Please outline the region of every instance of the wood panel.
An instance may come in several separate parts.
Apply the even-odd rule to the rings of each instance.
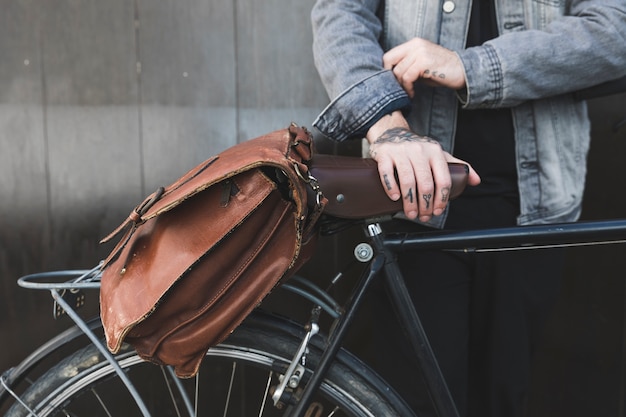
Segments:
[[[2,326],[16,343],[3,346],[3,353],[10,357],[21,355],[70,323],[65,321],[53,322],[50,315],[51,305],[49,294],[29,292],[16,287],[15,278],[26,273],[45,270],[84,267],[95,264],[106,251],[96,243],[122,216],[119,208],[112,208],[114,199],[131,195],[137,200],[140,183],[136,85],[132,8],[125,1],[109,2],[103,11],[98,1],[55,1],[43,2],[15,1],[2,4],[8,9],[1,30],[8,31],[0,50],[9,60],[2,60],[3,75],[1,83],[7,86],[8,96],[2,96],[2,105],[14,110],[3,112],[1,117],[11,118],[10,125],[3,125],[2,169],[11,171],[1,182],[3,201],[12,203],[2,214],[2,234],[0,246],[9,252],[3,257],[2,284],[10,287],[0,303]],[[5,135],[19,135],[21,140],[5,139]],[[90,309],[97,312],[97,296]],[[33,323],[42,323],[40,328],[33,328]],[[129,168],[124,171],[114,166]]]
[[[52,228],[52,242],[56,250],[57,267],[88,267],[85,262],[95,263],[105,254],[97,242],[130,211],[119,208],[119,201],[136,201],[141,198],[142,158],[139,136],[138,111],[138,97],[133,3],[125,0],[106,1],[106,7],[98,0],[75,1],[58,0],[42,3],[42,52],[45,86],[46,131],[49,153],[49,173]]]
[[[0,51],[4,52],[0,63],[0,182],[0,233],[6,233],[11,230],[30,226],[44,229],[47,223],[46,174],[46,146],[43,127],[44,115],[41,104],[42,94],[41,84],[42,80],[41,65],[39,53],[39,33],[38,29],[39,13],[34,2],[23,2],[12,5],[0,15]]]
[[[312,52],[312,38],[309,14],[314,1],[269,0],[261,2],[254,0],[236,0],[237,28],[237,94],[239,114],[239,141],[244,140],[277,129],[284,128],[292,121],[310,128],[315,118],[329,101],[313,65]]]
[[[39,47],[40,39],[38,2],[33,0],[7,3],[0,14],[0,113],[0,339],[6,342],[11,334],[15,343],[4,343],[1,349],[0,365],[7,365],[21,357],[20,347],[31,346],[37,338],[31,328],[25,329],[24,318],[31,318],[38,311],[41,299],[33,296],[18,288],[15,281],[20,274],[35,271],[44,267],[49,251],[50,218],[47,189],[47,147],[43,125],[44,115],[42,104],[42,72]]]
[[[141,66],[142,128],[147,193],[161,185],[166,185],[195,165],[235,143],[236,119],[235,36],[233,3],[216,0],[191,0],[184,2],[141,2],[138,12]]]

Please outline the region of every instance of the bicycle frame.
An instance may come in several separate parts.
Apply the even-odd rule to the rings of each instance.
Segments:
[[[309,405],[312,394],[318,389],[326,372],[332,363],[372,281],[383,272],[392,302],[398,307],[396,312],[419,361],[437,415],[444,417],[458,417],[458,413],[448,390],[414,306],[408,295],[403,278],[393,254],[405,250],[452,250],[470,252],[499,251],[606,244],[626,243],[626,219],[493,229],[474,231],[441,231],[425,233],[403,233],[383,234],[379,223],[381,218],[363,222],[373,256],[345,305],[341,306],[323,291],[311,283],[294,278],[283,285],[284,288],[306,298],[318,307],[308,326],[312,326],[321,309],[335,319],[334,330],[328,339],[326,348],[317,368],[305,387],[299,402],[295,406],[291,415],[298,417],[303,416]],[[115,361],[93,332],[99,322],[84,322],[60,295],[59,290],[84,288],[97,289],[99,284],[95,267],[93,271],[66,271],[36,274],[20,278],[19,282],[22,287],[50,290],[55,300],[77,324],[77,328],[69,329],[34,352],[20,364],[1,375],[0,400],[7,392],[12,395],[10,390],[13,383],[23,377],[34,364],[69,340],[84,334],[96,345],[115,367]],[[76,278],[64,283],[41,283],[35,281],[64,274]],[[145,417],[150,415],[129,380],[127,386]],[[124,372],[119,368],[118,375],[125,381]],[[297,355],[291,363],[296,364],[300,359]],[[338,220],[338,224],[346,224],[345,220]],[[301,347],[306,348],[306,339]],[[286,373],[285,380],[292,376]]]
[[[376,221],[366,224],[367,232],[378,254],[373,260],[353,292],[344,314],[339,320],[336,331],[330,336],[327,349],[319,365],[315,376],[310,381],[292,415],[296,417],[303,416],[309,400],[321,381],[353,318],[372,279],[384,269],[386,282],[393,305],[397,306],[396,312],[401,325],[405,330],[424,376],[436,414],[441,417],[455,417],[459,415],[436,360],[414,306],[408,294],[401,271],[394,260],[393,253],[402,250],[452,250],[470,252],[525,250],[553,247],[564,247],[606,244],[626,243],[626,220],[610,220],[507,228],[486,229],[475,231],[441,231],[429,233],[395,233],[384,236],[379,225]]]

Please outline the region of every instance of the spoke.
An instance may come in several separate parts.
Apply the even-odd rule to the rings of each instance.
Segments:
[[[110,412],[95,389],[91,388],[93,389],[90,390],[92,393],[96,398],[98,402],[106,414],[106,415],[110,417],[112,416]]]
[[[335,414],[339,409],[339,408],[337,405],[333,410],[328,416],[329,417],[331,417],[335,415]]]
[[[198,387],[196,386],[195,404],[192,405],[187,392],[180,379],[176,376],[174,368],[171,365],[166,367],[161,367],[164,372],[166,371],[169,376],[169,381],[173,383],[176,387],[180,395],[180,399],[184,404],[186,408],[188,417],[193,417],[197,416],[198,404],[197,405],[198,398],[197,391]],[[196,384],[197,382],[198,374],[196,377]]]
[[[271,384],[272,379],[273,371],[269,371],[268,378],[264,394],[262,399],[260,411],[258,417],[262,417],[267,400],[269,391]]]
[[[229,407],[230,398],[231,396],[234,379],[237,365],[237,362],[234,361],[232,365],[231,377],[230,379],[228,392],[226,400],[225,408],[224,410],[223,417],[226,417]]]
[[[171,401],[175,409],[176,415],[176,416],[181,417],[182,417],[176,400],[168,377],[167,376],[164,367],[160,367],[162,375],[166,385]]]

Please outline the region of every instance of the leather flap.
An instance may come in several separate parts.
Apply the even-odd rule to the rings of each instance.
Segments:
[[[289,130],[282,130],[240,143],[207,160],[190,171],[173,184],[165,188],[163,195],[149,207],[140,218],[144,221],[165,212],[185,200],[215,184],[223,181],[249,169],[262,166],[273,166],[282,170],[287,174],[294,170],[284,165],[290,161],[294,163],[300,163],[304,160],[303,156],[310,158],[310,148],[311,142],[307,140],[309,135],[297,136]]]
[[[122,230],[129,229],[104,262],[103,267],[107,266],[118,254],[135,231],[136,226],[172,209],[186,200],[211,187],[243,172],[259,167],[276,167],[289,178],[290,193],[296,206],[296,214],[299,218],[306,210],[306,206],[301,203],[306,200],[306,184],[293,168],[293,164],[297,165],[298,171],[303,174],[308,172],[307,164],[311,158],[313,145],[311,136],[307,130],[292,124],[289,128],[269,133],[263,136],[240,143],[207,160],[195,167],[166,188],[161,188],[150,195],[140,204],[132,210],[128,218],[110,234],[100,241],[105,243],[116,237]]]
[[[276,187],[275,183],[268,178],[259,170],[249,170],[232,179],[235,192],[229,191],[229,201],[225,206],[222,187],[211,187],[188,204],[183,204],[162,216],[154,217],[137,227],[133,236],[121,250],[119,255],[103,271],[101,289],[101,305],[107,307],[101,311],[102,320],[105,325],[108,346],[113,352],[118,350],[126,333],[136,324],[148,316],[168,290],[196,263],[255,210]]]

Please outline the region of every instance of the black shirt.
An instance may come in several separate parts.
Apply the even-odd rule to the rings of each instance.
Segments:
[[[512,115],[510,109],[484,109],[466,110],[459,108],[455,141],[454,155],[459,158],[470,163],[481,177],[482,181],[478,187],[468,187],[463,195],[469,197],[475,196],[498,195],[513,199],[518,200],[518,193],[514,135]],[[493,0],[474,0],[472,10],[466,45],[469,47],[479,45],[497,36],[498,34]]]

